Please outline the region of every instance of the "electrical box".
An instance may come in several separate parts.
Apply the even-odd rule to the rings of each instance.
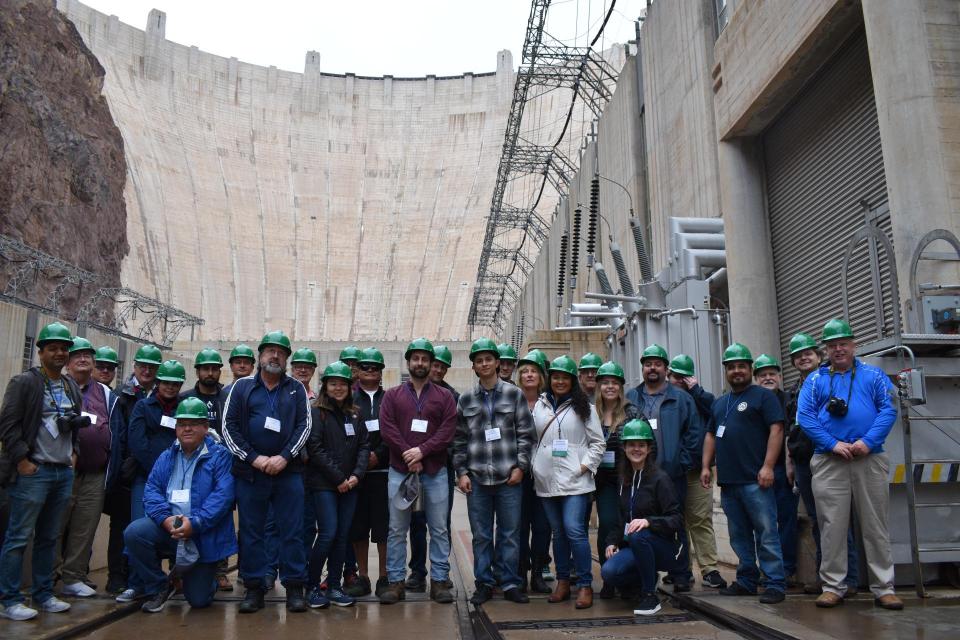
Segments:
[[[912,405],[926,404],[926,384],[922,366],[915,368],[902,370],[898,375],[899,386],[901,390],[901,396],[906,402]]]
[[[948,334],[960,334],[960,296],[942,295],[928,295],[922,297],[922,306],[923,329],[924,333]]]

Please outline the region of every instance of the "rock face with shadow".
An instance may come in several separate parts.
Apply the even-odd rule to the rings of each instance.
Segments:
[[[1,0],[0,5],[0,233],[19,239],[25,244],[98,275],[100,282],[81,292],[71,286],[65,291],[60,308],[69,316],[99,286],[119,286],[121,262],[129,250],[126,234],[126,210],[123,195],[126,173],[123,141],[102,93],[105,72],[70,21],[56,9],[53,0]],[[57,273],[40,273],[29,289],[30,300],[39,304],[58,282]],[[0,291],[18,265],[6,260],[0,260]]]

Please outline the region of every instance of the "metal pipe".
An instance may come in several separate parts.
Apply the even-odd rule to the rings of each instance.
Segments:
[[[692,307],[687,307],[689,308],[674,309],[663,311],[659,313],[653,315],[653,319],[658,320],[662,318],[662,317],[676,315],[682,313],[691,313],[692,317],[697,315],[698,311],[707,311],[705,310],[699,310]]]
[[[609,332],[613,327],[608,324],[603,325],[583,326],[555,327],[554,326],[553,331],[571,331],[580,332],[601,331],[605,331]]]
[[[589,299],[607,300],[614,301],[630,302],[638,304],[643,304],[647,301],[645,297],[639,296],[631,296],[611,294],[587,292],[583,296]]]
[[[867,357],[875,357],[894,352],[903,352],[910,356],[910,369],[915,368],[916,361],[914,353],[911,348],[905,345],[895,345],[893,346],[871,354]]]
[[[577,311],[571,311],[569,315],[572,317],[607,317],[611,318],[615,317],[619,318],[625,315],[622,311],[605,311],[599,312]]]

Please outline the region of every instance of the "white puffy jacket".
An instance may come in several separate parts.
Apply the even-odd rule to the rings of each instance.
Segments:
[[[533,459],[533,473],[537,495],[543,497],[555,497],[588,493],[595,490],[594,475],[601,462],[606,446],[596,408],[591,405],[589,419],[585,424],[573,410],[569,401],[560,406],[555,414],[551,404],[544,393],[537,401],[533,410],[533,414],[538,440],[535,444]],[[553,456],[553,441],[562,437],[568,441],[568,452],[566,456]],[[581,474],[581,465],[589,470]]]

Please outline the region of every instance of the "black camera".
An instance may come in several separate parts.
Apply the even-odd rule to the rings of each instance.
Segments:
[[[59,416],[58,415],[56,422],[58,429],[60,433],[69,433],[71,430],[76,429],[85,428],[91,425],[91,419],[87,416],[78,415],[75,413],[71,413]]]
[[[827,412],[836,417],[843,417],[847,415],[848,411],[848,403],[843,399],[835,396],[831,396],[828,401],[826,407]]]

